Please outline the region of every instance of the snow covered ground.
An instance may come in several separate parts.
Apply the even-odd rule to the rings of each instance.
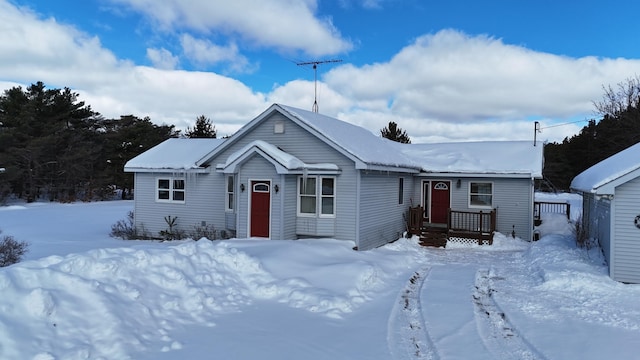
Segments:
[[[451,246],[445,250],[418,247],[416,239],[401,239],[392,244],[366,252],[352,251],[353,243],[333,240],[274,241],[243,239],[211,242],[207,240],[164,242],[118,240],[108,237],[111,225],[125,217],[133,202],[120,201],[83,204],[34,204],[0,207],[0,230],[32,245],[24,262],[0,269],[0,359],[421,359],[632,359],[640,356],[640,286],[620,284],[609,279],[600,252],[577,249],[567,221],[561,217],[547,217],[541,228],[542,239],[534,244],[499,235],[492,247]],[[580,213],[580,197],[539,194],[545,200],[571,201],[573,217]]]

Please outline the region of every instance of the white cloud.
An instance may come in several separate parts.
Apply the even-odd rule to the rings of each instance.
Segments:
[[[179,63],[179,58],[173,55],[170,51],[163,48],[157,49],[151,48],[147,48],[147,58],[150,60],[154,67],[167,70],[176,69]]]
[[[353,45],[347,40],[343,39],[329,19],[320,19],[313,15],[317,8],[316,0],[297,1],[283,0],[270,0],[198,1],[190,2],[178,0],[110,0],[114,3],[124,4],[136,11],[146,15],[166,31],[181,30],[194,30],[204,34],[219,32],[229,35],[234,34],[256,46],[280,49],[286,51],[301,51],[312,56],[318,56],[341,53],[350,50]]]
[[[197,39],[188,34],[183,34],[180,39],[181,46],[186,57],[196,64],[201,66],[214,65],[220,63],[228,63],[228,68],[235,72],[252,72],[256,67],[251,67],[247,58],[239,54],[238,47],[234,42],[226,46],[221,46],[211,43],[209,40]]]
[[[471,36],[450,30],[420,37],[385,62],[356,67],[350,64],[339,65],[319,74],[318,97],[320,112],[363,126],[376,133],[392,120],[408,132],[414,142],[434,141],[498,139],[533,139],[533,120],[540,120],[545,128],[538,140],[561,140],[576,133],[584,124],[580,123],[550,128],[555,123],[590,117],[592,110],[591,101],[602,98],[602,84],[614,84],[640,72],[640,61],[623,59],[571,58],[536,52],[486,36]],[[0,33],[13,40],[0,42],[0,89],[42,81],[50,87],[69,87],[80,93],[82,100],[107,117],[116,118],[122,115],[150,116],[154,122],[172,124],[181,129],[192,126],[197,116],[204,115],[212,119],[221,135],[231,134],[274,102],[312,109],[314,82],[298,80],[275,86],[269,94],[258,93],[238,80],[211,72],[172,70],[177,64],[175,56],[162,48],[149,50],[156,68],[141,66],[119,59],[96,38],[50,19],[42,19],[32,12],[0,0]],[[213,61],[217,57],[237,60],[232,46],[217,47],[210,42],[194,38],[193,56],[202,56],[203,61]],[[304,5],[312,13],[315,1]]]
[[[505,44],[500,40],[485,36],[471,36],[452,30],[444,30],[435,34],[422,36],[387,62],[357,67],[347,64],[328,71],[323,79],[332,90],[350,99],[355,107],[379,111],[386,110],[394,114],[395,121],[405,128],[409,127],[403,121],[412,122],[413,136],[426,139],[434,137],[434,130],[440,137],[468,139],[481,138],[495,138],[495,134],[520,138],[533,138],[533,119],[554,119],[561,122],[577,117],[592,115],[592,101],[601,98],[603,84],[615,84],[632,74],[640,72],[640,60],[585,58],[572,58],[537,52],[522,47]],[[577,126],[569,126],[546,132],[553,135],[552,140],[559,140],[575,131]],[[414,118],[432,125],[422,126]],[[514,121],[527,125],[514,126]],[[378,104],[372,109],[369,104]],[[471,125],[463,129],[462,124]]]

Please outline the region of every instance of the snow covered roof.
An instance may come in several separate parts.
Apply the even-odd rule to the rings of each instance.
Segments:
[[[636,144],[605,159],[582,172],[574,178],[570,186],[574,190],[599,194],[614,194],[615,187],[628,181],[640,176],[640,143]]]
[[[472,142],[421,144],[400,144],[383,138],[366,129],[328,116],[280,104],[275,104],[243,127],[223,145],[224,140],[212,139],[170,139],[129,161],[125,166],[125,171],[145,171],[198,169],[214,158],[216,154],[223,151],[276,110],[284,115],[354,161],[357,169],[362,169],[419,173],[466,174],[470,176],[495,175],[523,176],[538,178],[542,177],[543,157],[543,146],[533,146],[532,141],[514,141]],[[258,140],[252,142],[233,154],[222,164],[218,164],[216,168],[226,173],[230,172],[250,155],[257,152],[273,163],[278,169],[279,173],[291,173],[299,170],[340,171],[335,164],[309,164],[265,141]]]
[[[425,144],[398,144],[399,149],[407,156],[419,164],[425,173],[447,173],[481,175],[488,174],[520,175],[530,177],[541,178],[543,165],[543,145],[533,146],[532,141],[488,141],[482,142],[433,143]]]
[[[361,164],[357,164],[357,168],[363,168],[379,166],[385,167],[400,168],[417,172],[420,168],[419,164],[395,150],[395,146],[388,141],[366,129],[325,115],[280,104],[274,104],[291,117],[298,120],[299,124],[307,127],[330,143],[333,147],[340,150],[361,162]]]
[[[254,140],[238,151],[229,156],[224,164],[220,164],[216,167],[222,170],[226,173],[236,173],[236,166],[240,164],[254,153],[258,153],[275,165],[278,173],[281,174],[290,173],[296,170],[304,171],[305,170],[322,170],[335,172],[339,170],[338,165],[326,163],[316,164],[309,164],[305,163],[296,157],[287,153],[273,145],[261,140]]]
[[[197,138],[170,138],[130,160],[126,163],[124,168],[126,172],[164,171],[187,170],[201,169],[203,157],[209,153],[224,142],[224,139]]]

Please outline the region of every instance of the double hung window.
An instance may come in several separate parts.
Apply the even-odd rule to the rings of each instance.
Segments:
[[[470,182],[469,187],[469,207],[488,208],[492,208],[493,192],[493,184],[489,182]]]
[[[156,192],[156,200],[162,202],[173,202],[184,203],[185,199],[185,180],[182,178],[158,178],[156,183],[157,187]]]
[[[310,216],[331,217],[335,215],[335,177],[309,176],[305,177],[300,177],[298,183],[298,214],[302,216]]]

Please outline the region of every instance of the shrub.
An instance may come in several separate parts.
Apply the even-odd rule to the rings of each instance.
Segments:
[[[178,217],[173,217],[169,215],[164,217],[164,219],[168,226],[168,228],[159,232],[160,236],[165,240],[180,240],[186,238],[187,236],[185,232],[177,227],[177,221]]]
[[[195,225],[192,230],[188,233],[188,237],[195,240],[198,240],[204,237],[209,240],[215,240],[219,238],[217,231],[213,225],[203,225],[201,226]]]
[[[21,241],[17,241],[11,236],[4,236],[0,242],[0,267],[8,266],[19,262],[23,256],[28,250],[28,243]]]
[[[116,224],[112,225],[111,230],[110,236],[120,238],[124,240],[129,240],[146,239],[150,238],[150,234],[145,230],[143,225],[139,230],[135,225],[134,220],[134,215],[133,211],[129,211],[126,220],[119,220]]]
[[[589,239],[588,230],[583,221],[582,217],[579,217],[574,224],[573,232],[575,236],[576,240],[576,244],[578,247],[585,248],[588,250],[592,248],[595,245],[593,239]]]

